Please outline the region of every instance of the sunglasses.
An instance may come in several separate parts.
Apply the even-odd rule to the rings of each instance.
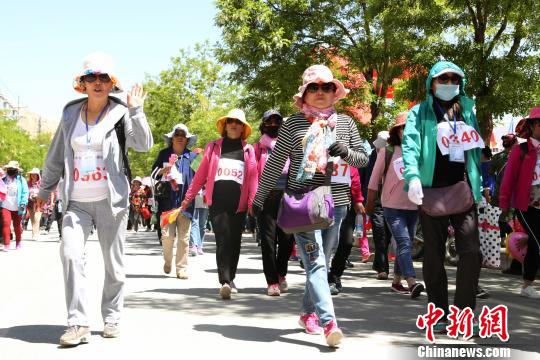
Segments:
[[[183,132],[175,132],[173,136],[175,137],[186,138],[186,134]]]
[[[98,78],[100,81],[100,82],[107,83],[111,81],[111,79],[109,75],[107,74],[89,74],[82,77],[81,76],[81,81],[83,81],[91,83],[95,82]]]
[[[452,75],[444,74],[436,78],[439,83],[448,83],[450,80],[452,84],[459,84],[459,83],[461,79],[462,78],[457,75]]]
[[[337,90],[336,85],[333,83],[325,83],[321,84],[311,83],[306,87],[306,91],[309,93],[315,93],[321,90],[325,93],[329,93],[334,92]]]
[[[226,124],[232,124],[243,125],[243,122],[238,119],[232,118],[227,118],[226,120]]]

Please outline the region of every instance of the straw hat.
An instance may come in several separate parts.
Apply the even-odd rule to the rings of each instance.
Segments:
[[[17,171],[22,171],[22,168],[20,166],[18,161],[17,161],[12,160],[7,163],[9,164],[4,165],[3,169],[9,169],[11,168],[19,170]]]
[[[81,77],[85,75],[96,74],[108,74],[113,83],[112,93],[124,91],[118,79],[115,75],[114,68],[114,61],[110,56],[100,51],[97,51],[87,56],[83,61],[83,68],[81,72],[75,76],[73,83],[74,90],[84,94],[84,91],[81,82]]]
[[[399,113],[398,113],[396,117],[395,123],[390,127],[389,131],[390,131],[395,128],[400,126],[404,126],[406,123],[408,112],[409,111],[404,111]]]
[[[338,102],[342,98],[346,97],[350,90],[346,89],[342,82],[334,78],[334,77],[331,71],[327,66],[323,65],[314,65],[307,68],[304,72],[302,78],[304,83],[299,88],[299,92],[293,96],[294,100],[294,105],[300,109],[302,109],[303,102],[302,98],[305,90],[310,83],[327,83],[331,82],[336,85],[336,89],[334,103]]]
[[[226,116],[222,117],[217,120],[216,125],[217,129],[220,134],[224,134],[225,125],[227,118],[231,118],[240,120],[245,126],[242,135],[243,140],[247,139],[250,135],[252,130],[250,124],[246,120],[244,111],[240,109],[231,109]]]

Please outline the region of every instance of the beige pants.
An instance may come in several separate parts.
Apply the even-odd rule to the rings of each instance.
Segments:
[[[33,240],[37,240],[40,234],[40,221],[42,216],[42,212],[38,211],[30,211],[30,219],[32,226],[32,238]]]
[[[162,232],[162,242],[164,258],[165,263],[170,265],[172,263],[174,242],[176,234],[178,239],[176,251],[176,262],[175,260],[177,274],[182,269],[186,270],[188,261],[188,252],[190,232],[191,220],[183,215],[179,215],[174,223],[168,225],[167,230]]]

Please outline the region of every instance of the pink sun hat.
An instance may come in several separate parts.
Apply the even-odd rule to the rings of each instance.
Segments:
[[[82,76],[93,74],[99,75],[100,74],[108,74],[113,83],[113,88],[111,92],[114,93],[122,92],[123,89],[117,77],[116,77],[114,69],[115,65],[113,59],[107,54],[100,51],[89,54],[83,61],[83,68],[81,72],[74,77],[73,86],[77,92],[84,93],[84,91],[80,81]]]
[[[347,96],[350,91],[349,89],[346,89],[342,82],[334,78],[334,77],[331,71],[327,66],[323,65],[312,65],[305,70],[302,77],[304,83],[299,88],[299,92],[293,96],[294,101],[294,105],[300,109],[302,108],[303,102],[302,97],[307,87],[310,83],[329,83],[331,82],[335,84],[337,89],[335,95],[335,99],[334,103]]]

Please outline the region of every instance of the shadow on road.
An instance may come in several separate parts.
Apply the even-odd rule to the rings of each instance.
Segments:
[[[194,326],[194,331],[211,332],[216,333],[231,339],[244,341],[267,342],[275,342],[288,343],[296,345],[312,347],[318,348],[320,352],[326,353],[335,351],[326,346],[302,340],[287,338],[286,335],[298,333],[299,329],[278,329],[258,327],[249,326],[231,325],[199,324]]]

